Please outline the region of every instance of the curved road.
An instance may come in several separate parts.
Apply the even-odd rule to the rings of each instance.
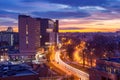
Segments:
[[[86,73],[80,70],[73,67],[69,65],[63,61],[61,60],[60,55],[60,51],[57,51],[55,55],[55,61],[61,65],[65,67],[64,68],[68,70],[69,71],[71,71],[69,72],[75,75],[81,79],[79,80],[89,80],[89,74]]]

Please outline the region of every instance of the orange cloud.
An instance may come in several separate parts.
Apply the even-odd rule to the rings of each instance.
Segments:
[[[60,32],[113,32],[117,30],[120,30],[120,26],[119,22],[120,24],[120,19],[119,18],[113,19],[103,20],[105,19],[101,20],[94,20],[89,17],[89,18],[80,19],[82,18],[78,19],[73,20],[75,19],[64,19],[60,21],[60,30],[61,28]],[[72,28],[79,28],[77,29],[71,30],[71,27]],[[67,30],[62,30],[65,29],[66,29],[67,27]],[[70,29],[68,29],[69,27]]]

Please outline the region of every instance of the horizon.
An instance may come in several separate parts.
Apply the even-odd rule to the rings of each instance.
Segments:
[[[100,33],[104,32],[102,33],[107,32],[116,32],[120,30],[118,29],[119,30],[115,29],[108,29],[110,30],[106,29],[79,29],[81,30],[76,29],[72,30],[72,29],[67,30],[69,29],[59,29],[59,33],[89,33],[93,32],[91,33],[102,32]],[[13,27],[13,32],[19,32],[18,29],[18,27]],[[0,31],[6,31],[8,27],[2,27],[4,28],[0,28]],[[9,27],[10,27],[10,26],[9,25]]]

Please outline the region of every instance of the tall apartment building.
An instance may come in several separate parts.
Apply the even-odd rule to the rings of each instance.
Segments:
[[[19,15],[19,35],[20,41],[19,39],[20,43],[19,41],[20,46],[19,44],[20,48],[20,53],[26,54],[25,53],[31,54],[29,53],[33,54],[36,53],[36,52],[39,47],[48,46],[46,45],[56,44],[57,40],[58,28],[58,21],[57,19],[55,23],[53,20],[49,19],[37,18],[33,18],[29,16],[23,15]]]
[[[23,15],[19,15],[19,47],[20,53],[26,54],[30,53],[28,54],[34,54],[36,52],[37,48],[41,47],[40,46],[40,24],[39,20],[33,18],[29,16]]]

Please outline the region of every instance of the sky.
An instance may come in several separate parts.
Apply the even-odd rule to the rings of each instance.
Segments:
[[[54,19],[58,19],[59,21],[59,26],[60,32],[99,32],[109,32],[113,31],[120,30],[120,14],[119,16],[120,10],[120,0],[0,0],[0,30],[2,30],[7,27],[9,26],[14,27],[15,30],[17,30],[18,24],[18,15],[21,14],[29,15],[33,17],[49,18]]]

